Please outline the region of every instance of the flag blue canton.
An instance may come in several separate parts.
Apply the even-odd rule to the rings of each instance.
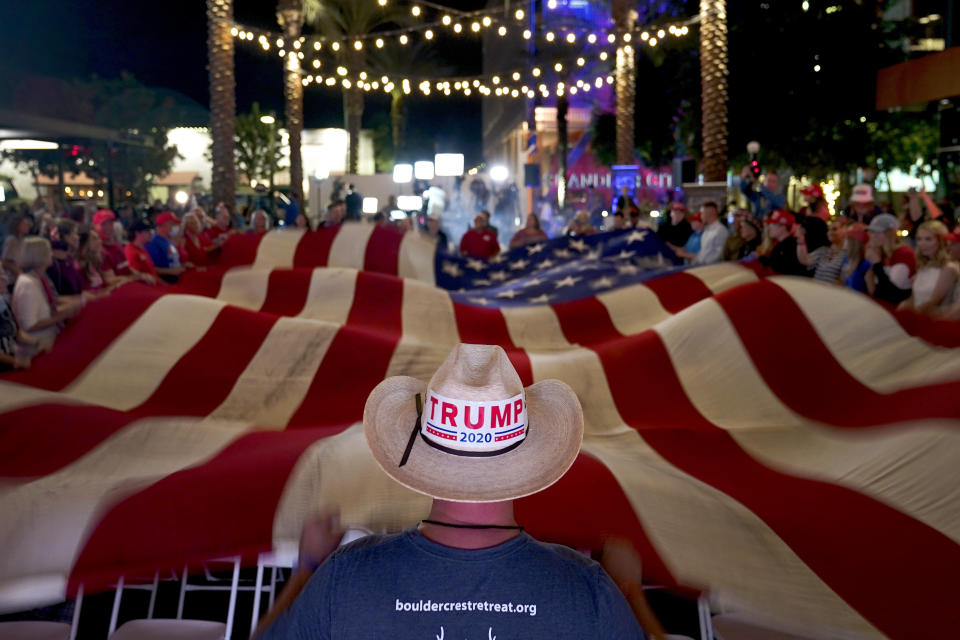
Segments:
[[[436,281],[438,286],[450,291],[454,302],[479,306],[516,306],[564,302],[598,294],[608,290],[644,281],[678,268],[680,262],[669,248],[660,241],[655,232],[649,229],[635,228],[576,237],[560,237],[510,250],[488,261],[438,252],[436,259]]]

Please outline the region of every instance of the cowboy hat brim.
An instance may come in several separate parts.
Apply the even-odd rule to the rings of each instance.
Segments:
[[[417,420],[416,395],[421,394],[422,402],[428,389],[425,383],[412,377],[398,376],[385,379],[371,393],[365,405],[363,423],[369,446],[378,465],[395,481],[415,491],[439,499],[460,502],[494,502],[515,499],[538,492],[556,482],[571,466],[580,449],[583,433],[583,416],[579,401],[570,387],[558,380],[544,380],[525,389],[528,420],[527,436],[520,446],[502,454],[484,457],[461,456],[444,452],[429,445],[417,434],[407,462],[400,468],[400,462]]]

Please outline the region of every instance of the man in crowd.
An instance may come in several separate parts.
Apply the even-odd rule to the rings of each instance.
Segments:
[[[809,275],[807,267],[800,263],[797,254],[797,240],[792,234],[795,221],[793,214],[785,210],[778,209],[772,212],[766,219],[768,237],[775,243],[768,254],[760,257],[759,261],[765,266],[780,274],[805,276]]]
[[[659,225],[657,232],[658,236],[662,242],[679,247],[683,247],[692,233],[692,229],[689,222],[686,218],[687,208],[682,202],[672,202],[670,206],[668,219]]]
[[[356,189],[354,184],[349,184],[347,192],[344,200],[346,211],[346,219],[358,221],[362,219],[362,208],[363,196]]]
[[[343,200],[337,200],[330,203],[328,206],[325,218],[320,225],[322,227],[334,227],[338,226],[343,222],[346,211],[346,206]]]
[[[482,212],[476,215],[474,219],[474,226],[465,232],[460,242],[460,251],[463,255],[486,260],[491,258],[499,253],[500,249],[495,232],[491,231],[488,224],[489,217]]]
[[[363,419],[367,442],[378,465],[395,481],[433,499],[431,513],[417,526],[395,535],[363,537],[332,554],[313,574],[302,570],[290,580],[294,588],[306,586],[284,612],[271,611],[263,638],[385,637],[463,639],[522,638],[530,640],[600,638],[635,640],[645,638],[622,595],[602,568],[587,557],[560,545],[541,543],[524,533],[514,518],[513,500],[542,490],[563,476],[578,455],[583,431],[583,416],[575,393],[558,380],[544,380],[526,388],[500,346],[462,345],[457,345],[427,384],[407,376],[387,378],[368,396]],[[313,546],[325,557],[338,537],[332,526],[302,546],[301,565],[316,565],[324,558],[313,556]],[[280,597],[278,608],[288,603],[291,590]]]
[[[116,227],[116,217],[110,209],[101,209],[92,216],[92,227],[101,239],[101,262],[100,271],[108,285],[121,282],[126,278],[135,277],[150,284],[155,284],[156,273],[151,269],[147,271],[136,270],[130,264],[124,247],[118,239]],[[137,221],[134,217],[130,223],[130,230]]]
[[[492,232],[495,239],[498,239],[498,235],[499,231],[497,227],[491,224],[491,213],[487,210],[483,209],[480,213],[485,219],[484,226],[488,231]]]
[[[752,173],[752,169],[748,166],[742,171],[740,186],[742,192],[750,202],[753,209],[753,215],[762,221],[774,209],[786,209],[786,199],[784,194],[780,192],[780,180],[778,174],[772,171],[767,172],[762,183],[758,184]]]
[[[156,232],[154,236],[145,246],[152,260],[157,274],[166,281],[176,283],[185,269],[181,264],[179,251],[173,240],[179,229],[180,219],[170,211],[163,211],[156,218]]]
[[[147,274],[155,283],[159,276],[149,252],[145,247],[151,237],[152,228],[145,220],[137,219],[131,224],[130,235],[130,240],[124,248],[124,254],[130,269],[136,273]]]
[[[437,247],[439,251],[449,252],[449,243],[447,235],[442,228],[441,216],[437,213],[431,213],[426,218],[426,227],[425,231],[428,237],[437,239]]]
[[[868,225],[875,215],[879,215],[883,211],[874,203],[874,195],[872,186],[865,184],[859,184],[854,187],[845,215],[853,221]]]

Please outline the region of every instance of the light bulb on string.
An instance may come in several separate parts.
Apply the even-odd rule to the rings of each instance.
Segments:
[[[646,41],[650,38],[648,37],[650,37],[648,32],[645,31],[640,34],[640,36],[641,40]]]
[[[295,49],[300,49],[300,48],[302,45],[301,41],[297,40],[296,39],[293,43],[294,50]]]
[[[576,61],[576,64],[581,67],[585,65],[585,60],[583,57],[579,57]]]
[[[284,46],[284,41],[281,39],[277,39],[276,42],[276,46],[279,48],[283,48]]]
[[[525,15],[524,11],[521,9],[517,9],[515,13],[515,16],[516,20],[523,20]]]
[[[555,34],[551,31],[548,31],[545,37],[548,42],[553,42],[555,38]]]
[[[474,21],[471,25],[471,30],[474,32],[479,32],[480,28],[481,28],[480,23]]]
[[[596,44],[597,38],[596,34],[592,33],[588,35],[587,39],[588,43],[592,44]]]
[[[521,76],[521,74],[520,73],[515,71],[512,75],[512,79],[515,81],[519,81]]]
[[[285,50],[281,49],[280,49],[278,53],[278,55],[280,58],[284,58],[286,53]]]
[[[491,82],[496,85],[500,83],[500,77],[496,75],[491,78]]]
[[[460,23],[456,23],[453,28],[455,33],[459,34],[462,30],[462,26]]]
[[[663,29],[659,29],[657,33],[657,36],[659,39],[663,39],[664,38],[666,34],[664,30]]]
[[[320,41],[315,41],[314,44],[314,49],[317,51],[321,50],[322,45]]]
[[[602,79],[598,77],[595,81],[594,83],[596,88],[601,88],[603,84],[603,80]]]
[[[375,46],[378,48],[382,48],[384,46],[384,42],[382,38],[377,38],[375,42]]]
[[[529,40],[531,37],[531,32],[529,29],[525,29],[527,30],[524,30],[522,35],[525,40]]]
[[[237,37],[239,33],[239,32],[238,28],[234,27],[231,29],[231,33],[233,37]]]
[[[338,75],[342,76],[346,76],[347,72],[346,68],[342,66],[338,66],[336,71]]]
[[[361,71],[359,75],[359,78],[362,80],[366,80],[367,76],[367,74],[365,71]]]
[[[363,44],[361,40],[356,40],[353,45],[355,50],[359,51],[363,49]]]
[[[623,37],[623,41],[626,42],[630,42],[632,38],[632,35],[628,32],[629,33],[624,33]]]
[[[606,78],[607,85],[608,84],[612,84],[614,79],[613,80],[613,76],[608,75]]]
[[[473,87],[476,88],[480,86],[480,81],[476,79],[472,82]]]
[[[572,95],[576,95],[578,90],[577,89],[576,87],[572,87],[569,89],[569,93]]]
[[[541,71],[539,67],[534,67],[531,72],[534,77],[538,77],[541,75]]]
[[[471,95],[471,89],[468,87],[464,89],[464,95],[467,96]]]
[[[378,0],[378,5],[382,7],[386,6],[387,2],[387,0]]]
[[[419,17],[421,14],[421,10],[419,6],[415,5],[414,4],[411,8],[411,14],[415,17]]]
[[[492,24],[492,20],[489,16],[485,16],[482,20],[482,23],[484,27],[488,27]]]
[[[656,46],[658,41],[657,38],[650,38],[648,42],[648,43],[651,47],[655,47]]]
[[[339,51],[340,49],[340,42],[338,41],[334,41],[331,45],[332,50],[335,51]]]
[[[321,61],[318,59],[314,59],[312,62],[312,66],[315,68],[319,68],[321,65]]]
[[[303,52],[297,52],[297,57],[301,60],[305,59],[303,58],[305,57]]]
[[[576,35],[572,32],[567,34],[566,39],[568,43],[575,43],[576,39]]]
[[[608,42],[612,44],[613,43],[615,42],[616,38],[616,36],[615,35],[611,33],[612,34],[608,34],[607,39]]]
[[[555,0],[548,0],[547,7],[552,10],[557,8],[557,1]]]
[[[601,51],[599,55],[600,60],[603,61],[607,60],[609,54],[605,51]]]
[[[401,34],[399,38],[399,42],[402,46],[407,44],[409,39],[407,35],[405,34]]]
[[[498,29],[498,35],[502,37],[506,35],[507,31],[506,27],[501,25]]]
[[[342,81],[342,86],[347,89],[349,89],[353,86],[350,80],[346,78],[345,77]]]
[[[424,34],[424,36],[427,40],[431,40],[434,36],[434,32],[432,30],[428,29]]]
[[[448,26],[451,24],[452,18],[448,15],[444,15],[441,21],[443,25]]]
[[[563,66],[562,63],[558,62],[554,65],[554,67],[555,71],[559,72],[563,70]]]

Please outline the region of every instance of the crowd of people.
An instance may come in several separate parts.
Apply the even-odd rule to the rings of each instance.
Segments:
[[[66,211],[58,209],[48,198],[38,198],[32,207],[7,208],[0,218],[0,229],[4,230],[0,258],[0,368],[28,368],[34,356],[51,349],[61,328],[81,312],[87,301],[108,295],[119,286],[134,280],[153,285],[165,282],[175,283],[186,269],[203,269],[213,259],[227,237],[235,231],[229,210],[223,204],[217,205],[213,219],[199,206],[186,207],[180,214],[156,206],[137,214],[131,206],[121,206],[117,212],[81,204]]]

